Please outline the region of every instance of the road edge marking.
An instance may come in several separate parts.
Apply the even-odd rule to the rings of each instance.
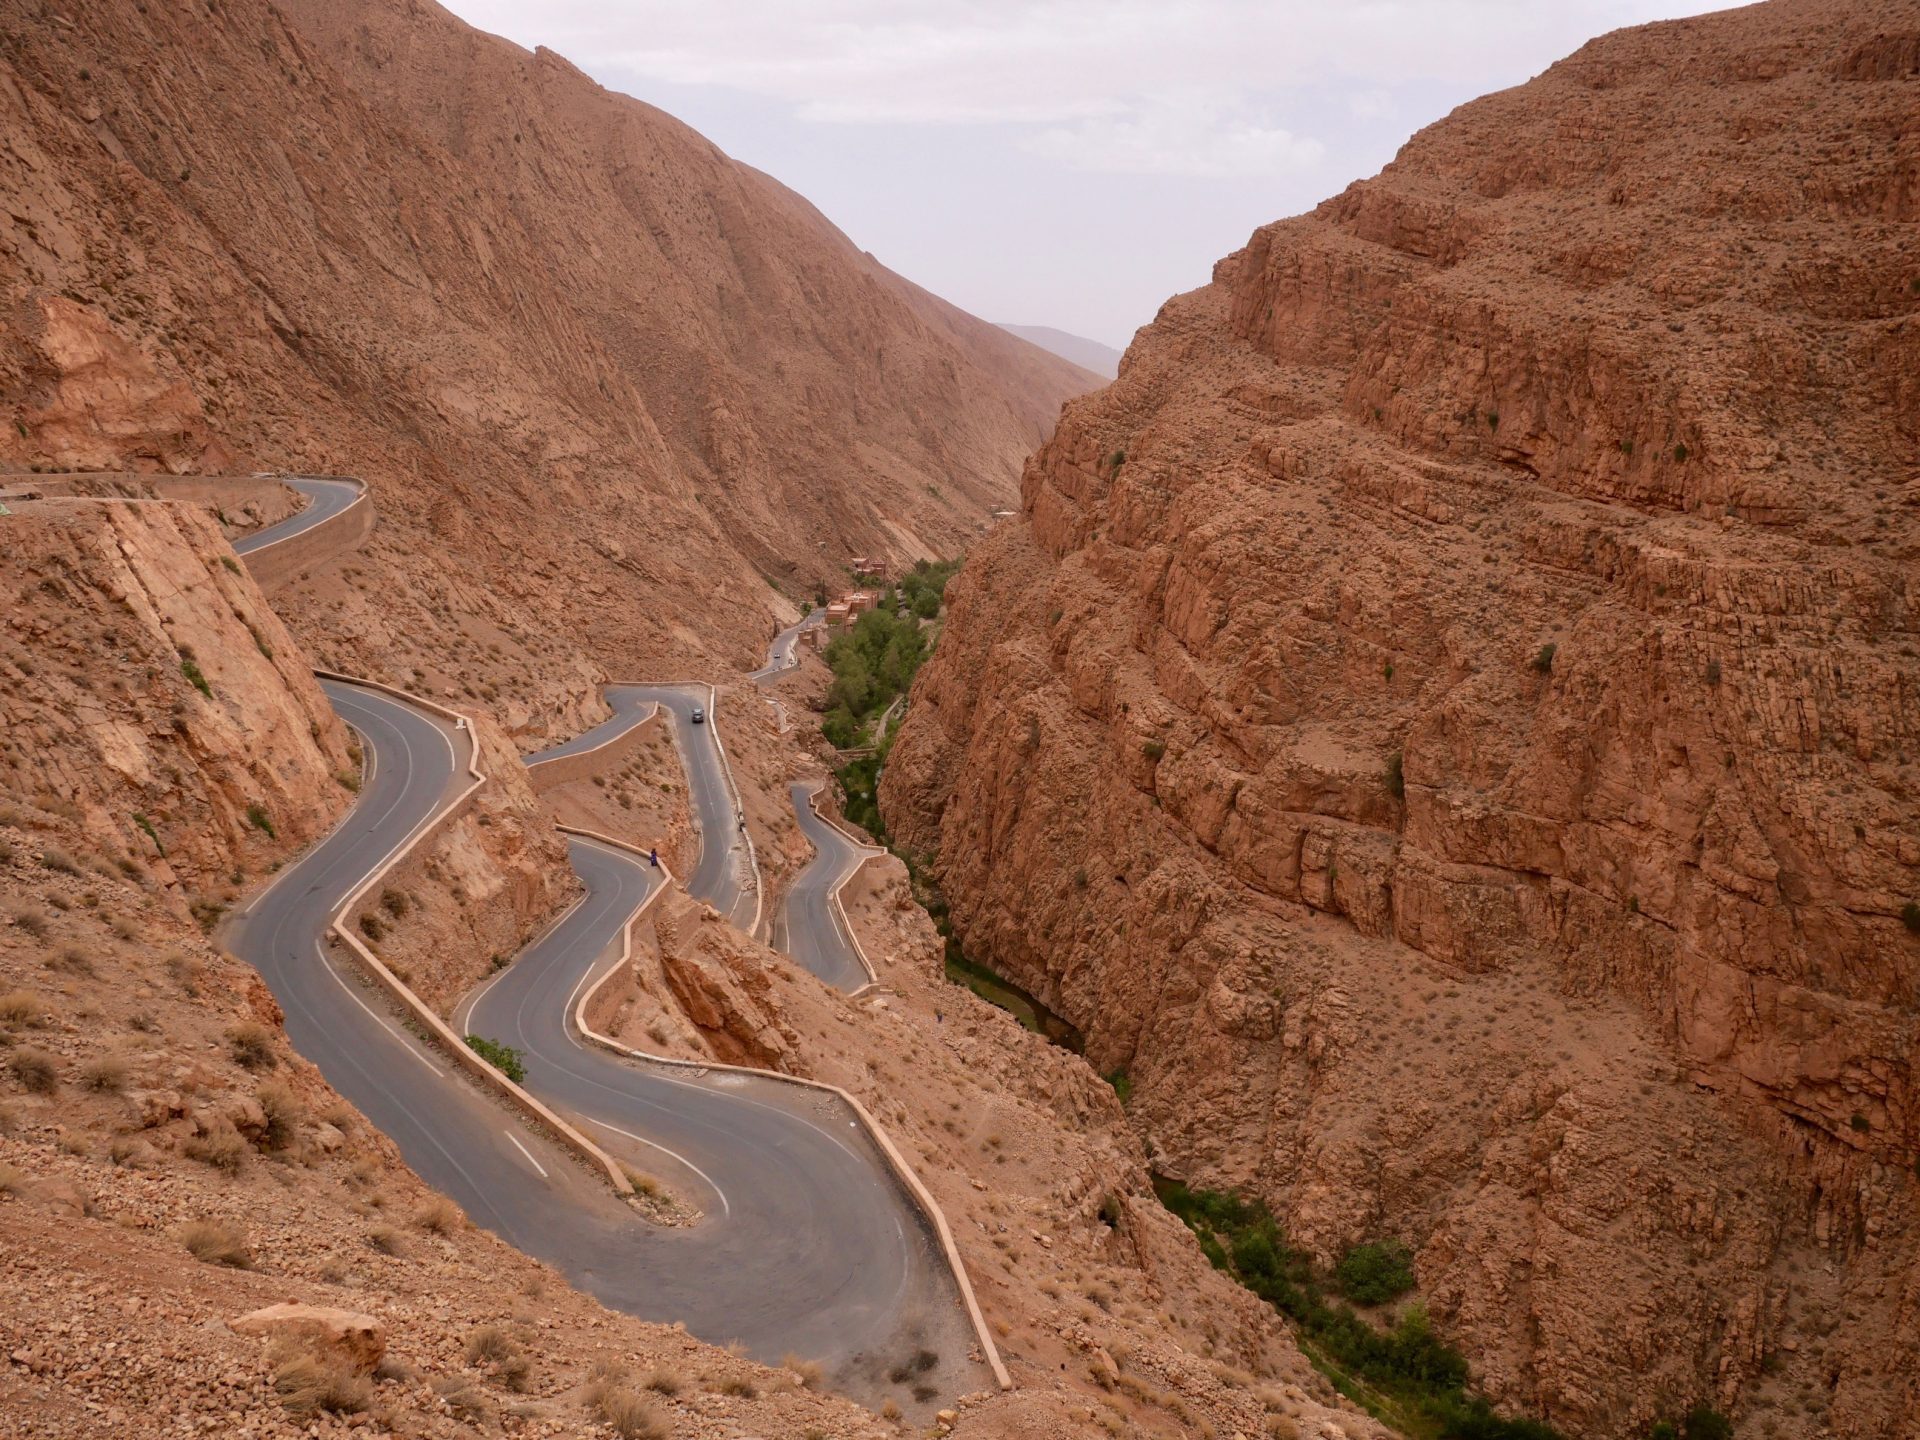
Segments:
[[[633,928],[675,880],[665,862],[660,863],[665,880],[632,912],[622,930],[622,949],[619,958],[576,1000],[568,1020],[580,1034],[614,1053],[666,1066],[749,1075],[830,1093],[846,1103],[932,1226],[995,1381],[1003,1392],[1015,1388],[993,1339],[943,1210],[881,1125],[858,1098],[842,1088],[823,1081],[759,1068],[712,1061],[691,1061],[654,1054],[626,1046],[592,1029],[585,1017],[597,992],[631,961]],[[562,824],[555,828],[633,855],[636,864],[647,859],[634,845],[596,831]]]
[[[524,1116],[548,1127],[582,1158],[602,1169],[618,1195],[631,1196],[634,1189],[610,1154],[480,1056],[448,1024],[351,932],[345,921],[364,899],[428,834],[465,810],[488,779],[479,765],[480,749],[470,718],[456,711],[381,682],[316,667],[314,673],[322,678],[384,694],[400,703],[448,717],[469,736],[467,767],[471,782],[457,797],[428,814],[336,907],[328,928],[356,955],[369,974],[471,1075],[501,1091]],[[441,730],[441,737],[452,751],[453,741]]]

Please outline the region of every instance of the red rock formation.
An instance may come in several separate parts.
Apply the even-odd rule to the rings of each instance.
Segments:
[[[1920,593],[1920,208],[1914,4],[1775,4],[1605,36],[1527,85],[1472,103],[1413,139],[1385,173],[1255,237],[1141,334],[1113,388],[1073,404],[1024,477],[1024,517],[986,542],[952,588],[953,616],[886,770],[888,824],[937,860],[965,944],[1081,1026],[1096,1064],[1131,1070],[1137,1117],[1173,1172],[1261,1191],[1322,1256],[1384,1231],[1416,1245],[1423,1288],[1498,1397],[1588,1435],[1624,1435],[1702,1399],[1790,1434],[1895,1437],[1917,1428],[1920,941],[1901,920],[1920,892]]]
[[[255,466],[363,474],[374,485],[384,532],[346,585],[280,597],[309,647],[354,668],[408,678],[476,631],[518,646],[492,673],[518,693],[500,711],[512,730],[537,729],[592,686],[594,663],[620,673],[686,669],[706,656],[754,663],[780,601],[762,576],[799,595],[855,553],[953,554],[1013,492],[1021,462],[1050,426],[1061,400],[1095,378],[935,299],[867,257],[802,199],[650,106],[603,91],[565,61],[477,33],[428,3],[227,1],[218,14],[122,0],[52,9],[0,2],[0,427],[0,466],[217,469],[222,445]]]

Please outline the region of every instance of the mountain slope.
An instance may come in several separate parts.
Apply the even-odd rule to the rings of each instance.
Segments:
[[[964,945],[1078,1025],[1100,1070],[1125,1069],[1150,1149],[1173,1175],[1260,1193],[1320,1259],[1384,1234],[1408,1241],[1431,1309],[1499,1398],[1585,1436],[1626,1436],[1706,1402],[1782,1436],[1913,1434],[1919,1425],[1920,941],[1910,921],[1920,897],[1920,591],[1920,334],[1918,6],[1806,0],[1621,32],[1417,135],[1382,175],[1256,235],[1137,337],[1120,381],[1072,405],[1023,478],[1023,516],[981,545],[951,589],[952,615],[885,769],[888,827],[935,862]]]
[[[1112,379],[1117,375],[1122,352],[1100,342],[1047,326],[1033,326],[1002,323],[998,328],[1051,352],[1106,379]]]
[[[757,574],[801,593],[856,552],[951,553],[1010,495],[1021,460],[1088,376],[930,297],[861,254],[806,203],[651,107],[604,92],[559,58],[482,36],[428,4],[226,5],[211,16],[114,0],[51,21],[23,3],[1,7],[0,109],[10,141],[1,158],[0,285],[8,318],[0,365],[13,401],[0,458],[20,465],[250,465],[361,472],[375,484],[386,525],[360,568],[378,584],[330,575],[286,599],[294,625],[335,657],[399,673],[427,665],[452,624],[506,653],[484,680],[506,690],[509,723],[536,729],[581,690],[583,633],[604,665],[673,667],[703,653],[743,660],[780,605]]]

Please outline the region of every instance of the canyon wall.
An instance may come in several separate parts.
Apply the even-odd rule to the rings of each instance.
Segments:
[[[206,512],[187,503],[53,499],[21,507],[5,520],[6,554],[0,577],[0,796],[56,811],[87,831],[96,854],[196,888],[227,883],[226,873],[285,854],[325,833],[349,805],[357,771],[349,733],[325,701],[306,660]]]
[[[377,492],[382,532],[360,560],[275,597],[296,632],[343,667],[404,680],[477,637],[462,683],[491,684],[510,732],[572,726],[597,674],[681,671],[718,661],[751,665],[776,618],[855,553],[951,554],[1014,495],[1020,465],[1068,397],[1096,378],[928,296],[865,255],[803,200],[652,107],[604,91],[552,52],[528,53],[412,0],[307,5],[230,0],[213,11],[119,0],[69,7],[4,0],[0,29],[0,466],[11,469],[281,470],[363,475]]]
[[[1383,1233],[1415,1247],[1422,1291],[1496,1398],[1587,1436],[1624,1436],[1703,1401],[1786,1435],[1900,1436],[1920,1425],[1919,1125],[1914,1066],[1920,1031],[1920,650],[1920,252],[1918,6],[1770,4],[1604,36],[1527,85],[1474,102],[1414,138],[1383,174],[1254,237],[1137,338],[1115,386],[1073,404],[1024,475],[1022,516],[986,540],[950,589],[951,622],[919,683],[881,788],[890,830],[933,858],[964,944],[1081,1027],[1096,1065],[1130,1072],[1133,1115],[1166,1171],[1261,1194],[1322,1259]]]

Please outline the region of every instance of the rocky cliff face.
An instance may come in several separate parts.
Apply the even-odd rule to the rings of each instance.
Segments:
[[[933,853],[966,944],[1081,1026],[1097,1064],[1132,1072],[1135,1116],[1171,1172],[1260,1192],[1322,1256],[1385,1232],[1415,1245],[1422,1288],[1498,1397],[1588,1435],[1626,1435],[1699,1399],[1758,1418],[1770,1434],[1896,1436],[1917,1426],[1920,941],[1901,914],[1920,894],[1920,592],[1920,328],[1918,7],[1769,5],[1603,37],[1525,86],[1475,102],[1415,138],[1383,174],[1255,237],[1140,336],[1113,388],[1074,404],[1024,476],[1022,518],[984,544],[950,592],[953,616],[888,765],[882,796],[894,832]]]
[[[227,546],[212,519],[195,506],[150,501],[106,502],[79,499],[41,503],[8,518],[0,607],[0,796],[61,815],[87,832],[92,857],[111,873],[113,860],[200,892],[228,884],[228,872],[277,859],[322,835],[348,806],[358,767],[349,737],[314,681],[307,661]]]
[[[857,552],[952,553],[1014,489],[1019,467],[1067,397],[1094,378],[932,298],[865,256],[801,199],[649,106],[604,92],[561,59],[480,35],[432,5],[368,0],[342,5],[233,0],[214,13],[118,0],[60,10],[21,0],[0,7],[0,381],[7,397],[0,465],[216,470],[231,463],[362,474],[374,485],[387,538],[333,594],[286,596],[290,621],[316,651],[400,678],[477,632],[509,653],[490,672],[513,689],[512,728],[537,729],[592,683],[583,654],[616,671],[678,669],[697,659],[749,660],[780,602],[767,580],[800,594]]]

